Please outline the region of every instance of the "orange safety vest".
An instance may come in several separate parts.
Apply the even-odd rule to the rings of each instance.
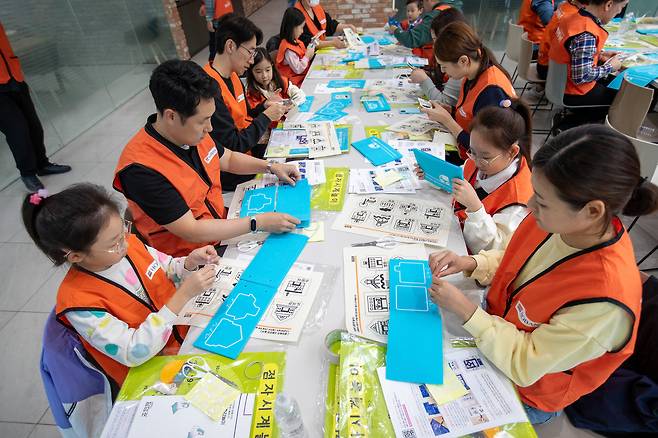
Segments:
[[[313,36],[317,35],[320,30],[324,30],[326,31],[327,26],[326,19],[326,15],[324,10],[321,5],[315,6],[311,8],[313,12],[315,17],[317,17],[320,24],[320,29],[315,25],[314,19],[310,17],[308,13],[301,4],[301,2],[297,1],[294,7],[299,10],[304,14],[305,20],[305,29]],[[325,33],[319,37],[320,40],[325,40],[327,35]]]
[[[19,59],[15,55],[5,32],[3,25],[0,22],[0,84],[7,84],[12,78],[19,82],[23,82],[24,78]]]
[[[219,85],[223,101],[226,105],[238,130],[242,130],[250,126],[253,119],[248,114],[247,103],[245,97],[244,88],[240,79],[236,73],[232,71],[230,79],[235,93],[239,93],[236,98],[230,91],[221,75],[208,63],[203,68]]]
[[[234,12],[233,6],[231,0],[215,0],[214,7],[213,16],[213,20],[217,20],[224,15]],[[205,15],[206,12],[205,3],[202,3],[201,10],[201,14]]]
[[[525,332],[531,332],[540,325],[549,323],[556,312],[567,307],[586,303],[609,302],[626,310],[634,319],[633,330],[624,346],[615,351],[608,352],[599,357],[580,364],[567,371],[546,374],[531,386],[517,388],[524,403],[546,412],[557,412],[600,386],[633,352],[641,309],[642,286],[631,241],[618,218],[613,218],[613,225],[617,234],[610,240],[590,248],[584,249],[557,262],[540,274],[515,289],[514,283],[518,275],[533,255],[551,235],[540,229],[533,214],[529,214],[514,233],[494,277],[487,296],[488,313],[503,318]]]
[[[158,312],[176,292],[173,282],[167,278],[158,261],[148,251],[144,244],[134,235],[129,235],[126,258],[131,264],[144,291],[152,303],[144,301],[122,286],[97,274],[75,266],[69,269],[59,288],[56,301],[56,314],[59,321],[72,328],[67,316],[68,311],[101,311],[106,312],[126,323],[130,328],[137,329],[146,319],[150,313]],[[79,337],[87,352],[95,359],[107,376],[119,385],[123,383],[129,369],[112,358],[113,351],[100,351],[86,341],[83,337]],[[177,354],[187,332],[187,327],[174,327],[172,335],[161,352],[165,354]]]
[[[561,20],[552,35],[550,45],[549,58],[560,64],[567,64],[567,82],[565,88],[565,94],[570,95],[584,95],[594,88],[596,81],[579,84],[575,84],[571,78],[571,55],[567,47],[572,38],[585,32],[592,34],[596,38],[597,44],[597,50],[594,56],[593,62],[593,66],[597,65],[601,53],[608,37],[608,32],[602,27],[587,13],[582,10],[577,13],[571,15]]]
[[[136,164],[158,172],[172,184],[183,198],[196,220],[225,218],[225,214],[220,177],[220,159],[214,140],[207,134],[196,147],[200,159],[211,182],[210,187],[194,169],[182,160],[168,148],[150,135],[142,128],[126,145],[119,159],[115,172],[113,186],[117,191],[124,193],[119,176],[120,172],[128,166]],[[194,249],[207,245],[216,245],[218,241],[200,242],[190,242],[172,233],[149,217],[137,204],[129,199],[128,206],[133,216],[133,221],[137,229],[148,245],[175,257],[186,256]]]
[[[567,0],[561,3],[544,30],[540,42],[539,46],[537,64],[545,66],[548,66],[549,62],[549,56],[551,37],[563,17],[571,15],[578,12],[580,9],[572,4]]]
[[[522,26],[528,35],[528,39],[538,44],[541,40],[545,27],[537,13],[531,7],[532,0],[523,0],[520,10],[518,24]],[[554,0],[550,0],[554,9],[555,4]]]
[[[297,44],[293,44],[282,38],[276,57],[276,66],[281,74],[288,77],[294,85],[300,86],[311,64],[310,61],[305,71],[299,74],[295,73],[288,64],[284,63],[286,50],[290,50],[296,54],[300,59],[304,57],[306,52],[306,46],[301,40],[297,40]]]
[[[264,95],[260,91],[256,90],[247,90],[247,100],[251,108],[255,108],[266,100]],[[290,82],[288,78],[282,75],[281,78],[284,85],[282,90],[279,94],[280,98],[286,99],[290,98],[288,91]],[[270,128],[276,128],[280,121],[274,121],[270,124]]]
[[[470,125],[474,117],[473,110],[476,102],[480,94],[487,88],[491,86],[497,86],[501,88],[509,98],[516,98],[516,94],[513,86],[506,74],[494,64],[486,69],[478,76],[474,85],[466,92],[465,87],[468,79],[464,78],[462,81],[461,89],[455,109],[454,118],[463,130],[469,132]],[[461,146],[459,150],[461,158],[466,159],[465,150]]]
[[[527,206],[527,202],[533,194],[533,189],[531,183],[531,173],[524,156],[520,156],[519,164],[517,169],[510,179],[505,182],[494,191],[481,200],[485,210],[489,215],[493,215],[506,208],[514,205]],[[474,187],[476,183],[478,170],[473,160],[469,158],[464,165],[464,174],[468,182]],[[458,203],[455,204],[455,213],[462,224],[467,218],[465,207]]]
[[[420,47],[412,49],[412,53],[416,56],[422,57],[428,59],[429,63],[429,67],[434,68],[436,62],[433,50],[433,42],[430,42]],[[443,11],[452,8],[450,4],[441,3],[434,6],[433,10]]]

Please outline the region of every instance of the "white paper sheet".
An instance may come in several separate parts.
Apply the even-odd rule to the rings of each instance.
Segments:
[[[333,122],[284,122],[283,126],[284,130],[294,130],[305,129],[307,134],[309,152],[308,154],[309,158],[317,158],[341,154],[340,146]]]
[[[377,370],[384,394],[390,418],[397,436],[409,436],[417,438],[434,438],[438,436],[445,438],[458,437],[502,425],[529,421],[510,381],[499,371],[475,348],[445,349],[445,359],[449,366],[470,390],[468,394],[454,401],[438,406],[425,386],[385,379],[385,366]]]
[[[362,194],[384,193],[389,194],[411,194],[416,193],[417,180],[413,173],[413,168],[405,164],[397,164],[384,168],[372,168],[350,169],[349,186],[349,193]],[[403,179],[385,187],[381,186],[376,179],[381,173],[394,171],[399,173]]]
[[[417,135],[425,134],[427,132],[431,130],[445,130],[441,124],[428,119],[426,115],[422,114],[420,115],[413,115],[394,124],[388,127],[387,130],[397,132],[404,132]]]
[[[375,237],[392,236],[404,241],[422,243],[440,246],[445,246],[449,235],[449,231],[453,213],[451,207],[437,201],[425,201],[411,200],[407,197],[392,195],[374,195],[364,196],[348,195],[344,207],[332,225],[332,229]]]
[[[313,68],[307,73],[306,78],[309,79],[343,79],[351,71],[344,69],[346,70],[333,69],[317,68]]]
[[[344,284],[346,325],[348,332],[382,343],[387,343],[389,312],[389,261],[391,257],[407,259],[427,259],[427,254],[425,248],[422,244],[405,244],[392,249],[385,249],[374,246],[362,247],[347,247],[343,248],[344,268]]]
[[[326,183],[325,165],[323,160],[300,160],[290,162],[290,164],[297,166],[302,176],[302,178],[307,180],[310,185],[316,185]]]
[[[293,266],[283,281],[264,315],[259,322],[252,335],[253,338],[279,341],[284,342],[294,342],[298,341],[321,284],[323,276],[321,272],[302,270]],[[238,281],[248,262],[222,258],[216,274],[217,279],[213,286],[197,297],[187,303],[179,314],[176,324],[188,324],[200,327],[205,327],[216,311],[223,302]]]
[[[204,437],[233,438],[241,438],[249,435],[253,414],[255,394],[241,394],[239,398],[227,409],[223,417],[216,423],[181,396],[145,396],[141,400],[131,426],[128,438],[164,437],[179,438],[199,438]]]

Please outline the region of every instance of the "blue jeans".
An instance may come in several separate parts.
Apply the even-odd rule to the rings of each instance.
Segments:
[[[528,419],[531,424],[536,425],[547,423],[555,417],[557,417],[562,411],[554,412],[546,412],[527,405],[524,402],[523,406],[526,412]]]

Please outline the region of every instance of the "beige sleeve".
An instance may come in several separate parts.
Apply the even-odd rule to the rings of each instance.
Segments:
[[[483,285],[488,285],[490,284],[501,261],[505,252],[505,249],[494,249],[490,250],[484,250],[473,256],[477,264],[477,265],[474,271],[470,272],[465,271],[464,275],[473,279]]]
[[[479,308],[464,326],[475,338],[478,347],[488,359],[516,384],[523,387],[531,385],[546,374],[568,370],[579,364],[598,357],[623,345],[632,329],[632,318],[625,310],[611,303],[604,302],[577,305],[557,311],[548,324],[543,324],[531,332],[519,331],[515,325],[499,317],[491,315]]]

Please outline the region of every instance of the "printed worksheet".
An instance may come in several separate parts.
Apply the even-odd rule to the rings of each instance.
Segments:
[[[321,284],[323,276],[322,272],[316,272],[293,267],[283,281],[269,307],[253,332],[252,337],[254,338],[287,342],[296,342],[300,336]],[[249,262],[222,258],[216,272],[216,280],[213,286],[188,302],[181,311],[175,324],[205,327],[240,279]]]
[[[419,115],[414,115],[400,121],[392,125],[387,127],[387,130],[397,132],[404,132],[416,135],[421,135],[426,133],[431,130],[440,130],[445,131],[445,129],[442,125],[427,118],[427,116],[423,114]]]
[[[349,188],[349,193],[362,194],[384,193],[391,194],[411,194],[416,193],[416,188],[420,187],[417,179],[414,175],[412,166],[405,164],[397,164],[384,168],[374,168],[350,169]],[[389,185],[382,186],[378,180],[378,176],[392,171],[398,173],[401,179]]]
[[[392,236],[404,241],[422,243],[440,246],[445,246],[448,238],[453,214],[451,207],[438,201],[427,201],[411,200],[407,197],[391,195],[377,195],[363,196],[349,195],[342,210],[332,225],[332,229],[375,237]]]
[[[427,254],[423,245],[419,244],[403,244],[391,249],[380,248],[376,246],[358,247],[345,247],[343,251],[344,263],[344,281],[346,325],[348,332],[382,343],[386,343],[388,336],[389,314],[389,262],[390,258],[415,259],[427,259]]]
[[[340,145],[333,122],[284,122],[283,126],[284,130],[296,130],[305,129],[307,134],[308,144],[309,149],[308,154],[309,158],[316,158],[341,154]]]
[[[391,421],[398,437],[428,438],[447,438],[463,436],[499,426],[515,423],[523,423],[528,421],[523,407],[510,381],[485,358],[477,348],[445,349],[445,362],[469,391],[466,395],[442,405],[437,404],[427,386],[397,381],[386,380],[386,367],[379,368],[378,373]]]

